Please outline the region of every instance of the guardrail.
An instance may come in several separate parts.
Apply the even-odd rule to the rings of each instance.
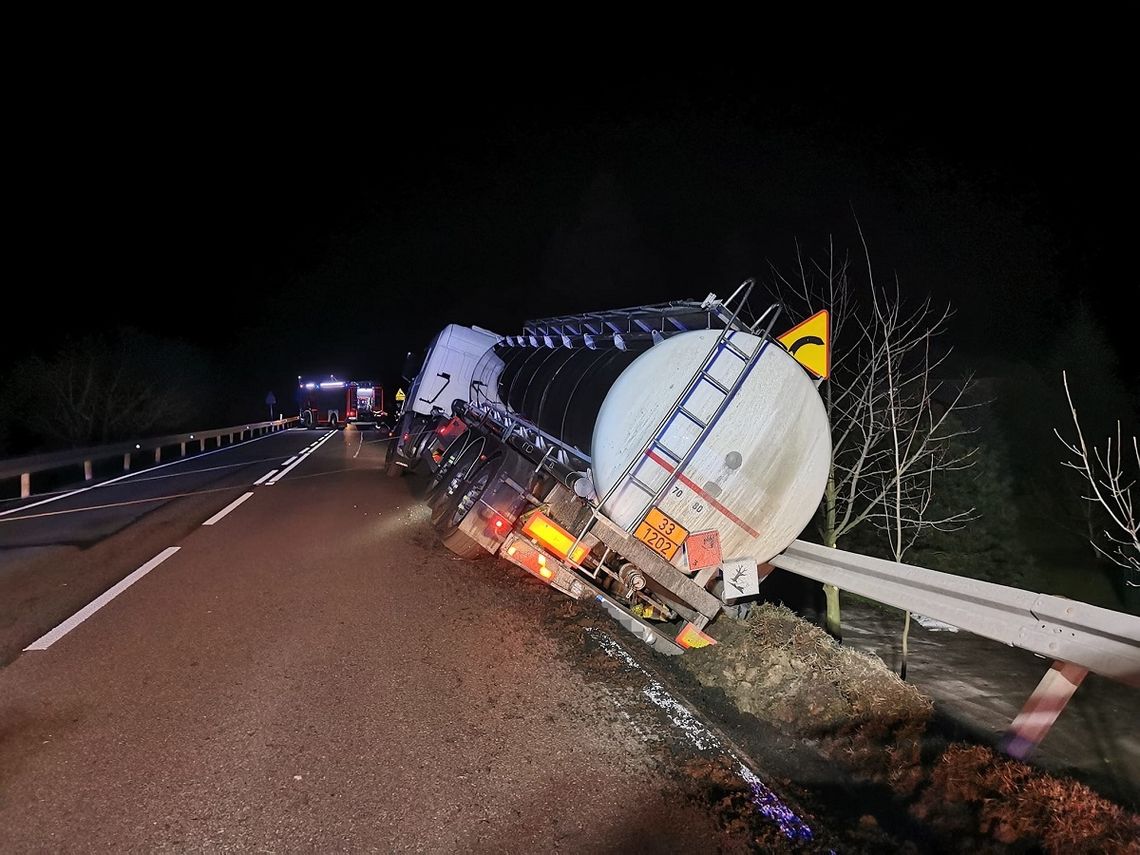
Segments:
[[[20,477],[20,496],[27,499],[32,493],[31,478],[33,474],[82,466],[84,481],[94,480],[94,462],[121,456],[123,461],[123,471],[130,471],[133,456],[153,452],[154,463],[161,462],[164,449],[179,446],[179,456],[186,456],[188,443],[198,442],[200,451],[206,451],[208,441],[213,440],[216,448],[239,441],[259,435],[284,429],[298,422],[298,416],[276,420],[251,423],[218,429],[143,439],[100,446],[12,458],[0,461],[0,481]]]
[[[1048,595],[844,551],[797,540],[787,550],[770,561],[774,566],[885,604],[927,616],[981,636],[1052,659],[1069,662],[1135,687],[1140,687],[1140,618],[1054,595]]]
[[[1025,760],[1042,741],[1089,671],[1140,688],[1140,618],[1081,602],[843,551],[797,540],[785,552],[770,560],[773,566],[891,606],[930,617],[975,634],[1054,660],[1002,739],[1003,751]]]

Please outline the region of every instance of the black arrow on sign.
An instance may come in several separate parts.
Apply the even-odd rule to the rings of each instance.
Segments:
[[[824,345],[823,339],[815,335],[809,335],[800,338],[793,343],[789,349],[789,351],[793,356],[801,346],[811,344]]]

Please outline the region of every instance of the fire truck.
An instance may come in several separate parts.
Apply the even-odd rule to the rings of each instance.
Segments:
[[[327,380],[298,378],[299,386],[298,394],[301,425],[309,429],[326,428],[339,429],[351,422],[363,427],[376,425],[377,411],[383,411],[383,388],[367,380],[341,380],[330,374]]]

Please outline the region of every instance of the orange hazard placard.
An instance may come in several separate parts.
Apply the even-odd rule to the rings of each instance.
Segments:
[[[682,648],[689,649],[700,648],[711,645],[717,644],[716,640],[699,629],[688,621],[677,636],[675,640]]]
[[[657,507],[652,507],[635,532],[635,537],[647,544],[668,560],[672,560],[677,550],[684,541],[689,531],[678,524],[659,510]]]
[[[718,530],[707,530],[689,535],[685,542],[685,548],[689,570],[693,571],[718,566],[722,560],[722,553]]]

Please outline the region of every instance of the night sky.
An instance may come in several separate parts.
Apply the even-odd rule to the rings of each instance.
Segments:
[[[22,300],[5,325],[0,364],[55,347],[69,336],[122,324],[196,344],[211,358],[215,377],[258,411],[269,388],[284,402],[297,373],[339,372],[394,382],[405,351],[420,350],[445,322],[475,323],[510,334],[528,317],[730,292],[743,277],[791,267],[796,239],[809,251],[820,250],[830,233],[855,252],[853,211],[863,225],[880,276],[898,273],[906,295],[952,300],[959,310],[951,332],[966,361],[1034,359],[1083,301],[1103,324],[1134,390],[1140,370],[1132,334],[1137,287],[1123,253],[1130,247],[1135,158],[1119,112],[1132,98],[1112,69],[1039,60],[991,74],[892,72],[878,76],[830,75],[828,84],[788,86],[792,74],[718,67],[653,74],[596,70],[543,74],[523,64],[490,72],[475,66],[432,79],[382,68],[354,68],[351,80],[264,68],[236,76],[189,67],[152,73],[132,63],[77,76],[17,98],[19,156],[9,162],[15,217],[6,300]]]

